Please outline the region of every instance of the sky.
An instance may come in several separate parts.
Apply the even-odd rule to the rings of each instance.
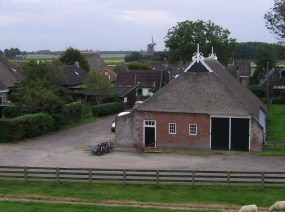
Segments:
[[[277,41],[274,36],[266,29],[265,24],[264,15],[273,5],[274,0],[0,0],[0,49],[16,47],[22,50],[33,51],[45,49],[53,50],[64,50],[70,46],[82,50],[90,49],[97,50],[146,50],[146,45],[151,42],[151,36],[157,44],[155,50],[164,50],[164,40],[168,30],[179,22],[187,20],[210,20],[219,25],[230,30],[232,38],[236,38],[238,42],[252,41],[256,41],[273,43]]]

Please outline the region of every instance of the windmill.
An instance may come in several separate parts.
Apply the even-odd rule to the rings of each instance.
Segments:
[[[147,47],[147,54],[154,54],[155,50],[155,48],[154,48],[156,44],[153,39],[153,36],[152,38],[152,43],[148,44]]]

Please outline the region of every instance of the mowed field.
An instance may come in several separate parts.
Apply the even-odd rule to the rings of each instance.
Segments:
[[[121,185],[109,183],[95,183],[91,184],[76,182],[78,183],[64,182],[60,183],[42,182],[29,182],[26,184],[19,181],[0,181],[0,207],[1,211],[17,211],[21,209],[23,211],[79,211],[80,207],[84,211],[127,211],[131,212],[162,211],[179,211],[174,209],[184,208],[187,211],[213,212],[214,211],[237,211],[242,205],[249,204],[256,204],[257,206],[267,210],[258,210],[266,212],[271,205],[278,200],[283,200],[285,197],[285,187],[268,187],[262,188],[258,186],[211,186],[203,185],[197,186],[173,184],[161,184],[160,186],[152,185],[145,185],[133,184]],[[225,210],[230,208],[236,210]]]
[[[126,54],[100,54],[100,55],[104,61],[107,65],[119,65],[125,62],[125,58]]]
[[[269,110],[267,116],[268,132],[267,136],[267,140],[270,142],[282,143],[285,144],[285,105],[279,105],[275,104],[269,106]]]

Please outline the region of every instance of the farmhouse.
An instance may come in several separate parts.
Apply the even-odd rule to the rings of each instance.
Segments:
[[[152,96],[126,116],[119,117],[116,121],[116,143],[119,145],[135,145],[144,148],[174,147],[198,149],[254,151],[261,151],[265,133],[265,116],[266,108],[264,104],[225,69],[217,60],[217,58],[213,52],[207,59],[203,57],[198,48],[197,53],[192,57],[192,62],[185,70],[182,74]]]
[[[281,92],[279,91],[285,90],[285,71],[284,69],[280,71],[277,70],[273,68],[267,73],[266,74],[264,78],[260,80],[260,85],[264,87],[265,88],[267,88],[268,85],[269,91],[271,95],[278,94]]]

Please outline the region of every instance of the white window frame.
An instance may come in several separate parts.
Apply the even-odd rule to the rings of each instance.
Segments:
[[[169,134],[173,135],[176,134],[177,130],[177,126],[176,123],[170,123],[168,124]]]
[[[197,124],[189,124],[189,135],[195,135],[193,136],[197,135],[198,129]],[[196,133],[194,134],[195,133],[191,133],[191,127],[194,126],[195,126],[195,129]]]

